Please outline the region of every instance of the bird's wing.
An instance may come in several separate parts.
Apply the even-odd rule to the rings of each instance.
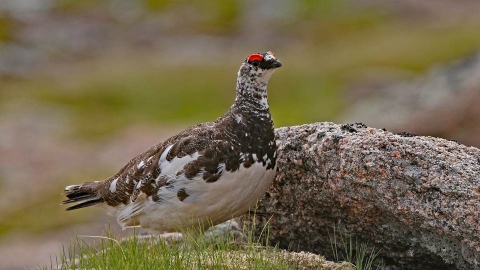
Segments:
[[[120,190],[115,190],[115,194],[111,194],[113,200],[119,201],[120,197],[125,205],[117,219],[124,226],[135,226],[137,216],[143,213],[147,200],[157,203],[164,201],[178,200],[182,201],[182,186],[174,183],[181,179],[185,181],[199,181],[214,182],[219,179],[225,170],[233,170],[240,165],[240,156],[238,148],[225,140],[212,138],[211,136],[204,136],[196,134],[182,137],[165,144],[149,154],[143,154],[141,158],[137,158],[130,165],[130,169],[125,169],[121,181],[116,183]],[[127,196],[129,200],[124,200]]]
[[[101,191],[101,196],[108,205],[112,206],[116,206],[121,203],[125,205],[136,201],[138,197],[144,194],[147,197],[152,196],[159,188],[168,184],[167,181],[170,176],[183,174],[188,178],[192,178],[202,171],[204,181],[214,181],[219,178],[218,164],[227,160],[231,160],[238,159],[238,154],[231,154],[238,149],[231,147],[223,137],[214,131],[213,127],[206,124],[201,126],[199,125],[174,136],[158,145],[155,146],[133,159],[128,163],[116,174],[103,183],[104,185]]]

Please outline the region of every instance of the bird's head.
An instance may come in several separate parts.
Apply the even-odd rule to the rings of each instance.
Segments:
[[[247,79],[251,82],[256,82],[262,84],[267,84],[269,80],[275,69],[282,66],[281,62],[276,58],[273,52],[269,51],[268,52],[251,54],[246,58],[239,71],[239,78]]]

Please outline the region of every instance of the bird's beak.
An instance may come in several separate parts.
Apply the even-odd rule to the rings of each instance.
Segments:
[[[274,60],[270,66],[270,68],[277,68],[282,67],[282,63],[278,60]]]
[[[266,69],[273,69],[277,68],[282,67],[282,65],[280,61],[276,59],[270,59],[272,60],[264,61],[260,66],[261,68]]]

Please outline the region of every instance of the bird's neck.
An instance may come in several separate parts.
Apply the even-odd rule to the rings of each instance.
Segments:
[[[255,78],[239,76],[237,80],[236,93],[236,98],[232,108],[234,107],[240,109],[241,111],[245,110],[250,111],[268,112],[269,110],[267,91],[267,82],[258,82]]]

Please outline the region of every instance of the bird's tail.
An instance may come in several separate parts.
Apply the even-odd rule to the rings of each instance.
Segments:
[[[68,199],[63,201],[63,204],[78,203],[72,206],[71,206],[66,209],[68,211],[82,208],[87,207],[105,202],[100,193],[100,189],[103,187],[102,182],[86,182],[81,184],[68,186],[64,189],[65,194]]]

